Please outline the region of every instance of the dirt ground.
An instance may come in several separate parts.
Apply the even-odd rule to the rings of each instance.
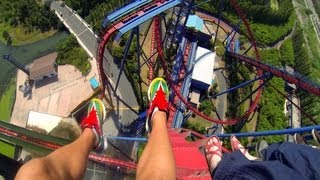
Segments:
[[[92,77],[96,77],[97,81],[99,78],[97,73],[96,60],[90,60],[92,67],[91,72],[85,77],[73,66],[69,65],[59,66],[58,69],[58,78],[56,81],[52,82],[43,83],[43,85],[39,87],[33,87],[32,91],[29,97],[24,97],[24,94],[19,90],[19,86],[23,84],[27,77],[23,72],[19,70],[17,74],[17,82],[16,99],[10,123],[23,127],[27,126],[26,125],[28,116],[30,110],[38,112],[47,113],[53,115],[64,117],[69,116],[70,112],[83,101],[90,97],[94,92],[90,85],[89,81]]]

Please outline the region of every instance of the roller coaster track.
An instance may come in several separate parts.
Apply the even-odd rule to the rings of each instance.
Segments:
[[[231,52],[227,52],[226,55],[230,57],[234,58],[238,60],[243,61],[251,65],[264,71],[269,72],[274,75],[281,78],[286,81],[292,84],[294,84],[310,93],[311,93],[317,96],[320,96],[320,86],[317,85],[305,79],[301,76],[297,74],[291,74],[288,72],[271,66],[267,64],[249,57],[247,57]]]
[[[151,29],[152,27],[151,32],[151,41],[150,56],[151,56],[148,64],[149,70],[149,74],[148,81],[149,85],[154,78],[154,68],[155,60],[155,56],[153,56],[155,49],[155,24],[152,20]]]
[[[66,140],[59,138],[54,137],[31,131],[11,124],[5,123],[0,121],[0,137],[9,140],[13,143],[17,144],[18,145],[24,146],[27,144],[32,146],[32,148],[41,149],[45,149],[47,153],[48,152],[59,148],[71,142],[71,141]],[[91,161],[102,164],[108,166],[110,166],[126,168],[135,170],[137,165],[133,163],[111,158],[107,156],[94,153],[90,153],[89,158]],[[50,141],[47,140],[50,139]]]

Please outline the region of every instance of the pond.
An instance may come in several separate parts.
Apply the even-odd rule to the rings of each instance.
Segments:
[[[20,62],[25,65],[29,64],[35,59],[48,54],[56,50],[57,43],[68,35],[67,32],[63,31],[59,31],[54,35],[50,37],[31,44],[15,47],[11,47],[1,42],[0,43],[0,98],[2,94],[7,85],[8,82],[9,84],[10,79],[16,75],[15,67],[11,64],[10,63],[3,60],[2,55],[7,54],[11,54],[14,58]]]

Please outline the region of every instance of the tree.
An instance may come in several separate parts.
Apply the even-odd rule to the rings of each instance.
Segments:
[[[7,40],[7,45],[10,46],[12,45],[12,39],[10,35]]]
[[[4,30],[2,34],[2,35],[5,40],[9,40],[7,39],[11,36],[10,35],[7,30]]]
[[[207,99],[203,101],[202,101],[200,105],[199,110],[203,112],[205,115],[210,116],[212,111],[213,107],[211,100]]]

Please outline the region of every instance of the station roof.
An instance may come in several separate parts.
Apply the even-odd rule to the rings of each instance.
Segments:
[[[32,79],[37,78],[55,71],[54,63],[57,57],[57,53],[52,53],[48,55],[47,55],[35,60],[34,61],[30,66],[29,68],[30,72],[30,78]]]
[[[203,30],[203,24],[204,26],[203,18],[202,20],[199,16],[195,15],[190,15],[188,18],[188,20],[186,26],[191,28],[195,28],[197,30],[202,32]]]
[[[202,82],[206,84],[211,85],[213,76],[213,71],[215,58],[216,54],[213,52],[207,49],[200,47],[198,47],[196,52],[196,56],[194,68],[192,74],[192,79],[197,81]]]
[[[33,111],[29,111],[28,119],[27,123],[27,127],[32,128],[32,127],[36,127],[44,130],[48,133],[58,125],[59,123],[63,118],[64,117],[61,117],[44,113],[37,112]]]

